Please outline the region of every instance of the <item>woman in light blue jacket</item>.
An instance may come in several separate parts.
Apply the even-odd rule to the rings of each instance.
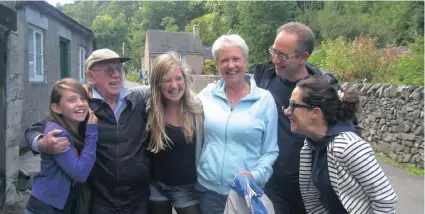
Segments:
[[[227,196],[236,174],[246,174],[263,188],[273,172],[272,166],[278,156],[277,133],[277,111],[274,99],[268,91],[257,87],[253,78],[245,73],[248,66],[248,48],[244,40],[238,35],[233,34],[222,36],[215,41],[212,48],[212,53],[217,67],[222,78],[216,85],[210,85],[199,93],[199,97],[203,104],[205,117],[204,126],[204,145],[197,170],[198,176],[198,189],[201,193],[200,198],[201,213],[206,214],[222,214],[224,210]]]

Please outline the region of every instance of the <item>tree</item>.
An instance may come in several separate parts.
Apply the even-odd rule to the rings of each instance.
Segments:
[[[250,49],[249,59],[253,62],[263,62],[271,59],[267,49],[272,45],[276,36],[276,31],[278,27],[286,23],[295,19],[296,11],[296,2],[244,2],[239,4],[237,8],[239,12],[239,20],[237,30],[246,41]]]
[[[60,9],[66,14],[70,16],[77,21],[85,26],[90,28],[93,22],[98,14],[97,11],[108,3],[109,2],[93,1],[77,1],[72,4],[67,4],[63,5]]]
[[[107,15],[97,16],[95,20],[93,21],[92,28],[95,33],[96,40],[98,47],[107,48],[115,51],[119,53],[120,52],[122,43],[126,41],[128,30],[124,21],[124,17],[122,14],[116,17],[112,17]]]
[[[193,20],[188,24],[186,25],[185,30],[187,32],[192,32],[193,25],[198,24],[200,28],[200,36],[202,43],[204,46],[208,46],[212,45],[215,40],[221,35],[226,33],[229,29],[226,24],[226,20],[222,17],[221,17],[216,13],[209,13],[199,17],[198,17]]]
[[[174,32],[178,32],[179,28],[177,24],[176,23],[175,19],[172,17],[167,16],[162,19],[161,25],[165,31]]]

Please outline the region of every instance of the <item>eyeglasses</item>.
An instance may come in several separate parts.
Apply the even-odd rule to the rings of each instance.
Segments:
[[[101,71],[105,72],[110,75],[114,74],[115,70],[116,71],[120,73],[122,72],[122,65],[116,65],[118,66],[113,67],[115,66],[106,66],[106,68],[102,69],[89,69],[92,71]]]
[[[286,54],[280,52],[271,47],[268,50],[271,55],[277,55],[279,59],[285,61],[294,57],[300,54],[301,53],[295,53],[295,54],[290,56],[286,56]]]
[[[317,106],[314,106],[306,104],[298,104],[294,103],[291,99],[289,102],[288,110],[292,113],[291,114],[293,113],[295,108],[303,108],[312,109],[316,107]],[[282,112],[283,112],[285,107],[283,105],[282,108]]]

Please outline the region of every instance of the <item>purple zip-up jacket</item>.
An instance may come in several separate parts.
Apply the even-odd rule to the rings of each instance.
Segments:
[[[58,155],[53,155],[41,154],[41,170],[33,177],[32,191],[32,195],[39,200],[54,207],[63,210],[69,195],[72,180],[79,182],[85,182],[93,167],[96,157],[96,143],[98,139],[97,124],[87,124],[86,128],[85,141],[84,146],[79,157],[74,150],[74,143],[71,134],[58,124],[53,122],[48,122],[45,127],[44,135],[55,129],[63,130],[58,136],[67,137],[70,143],[70,148],[65,153]]]

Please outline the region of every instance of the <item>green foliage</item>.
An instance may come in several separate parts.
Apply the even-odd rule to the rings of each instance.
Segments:
[[[167,16],[162,19],[161,25],[164,29],[165,31],[174,32],[178,32],[178,28],[179,28],[177,24],[176,23],[175,19],[172,17]]]
[[[415,42],[409,45],[410,54],[403,54],[393,62],[389,65],[389,73],[392,78],[386,78],[384,81],[393,84],[403,84],[419,86],[424,85],[424,36],[419,36]]]
[[[372,83],[384,82],[394,84],[424,85],[423,79],[424,69],[424,37],[422,36],[417,38],[416,42],[409,46],[411,54],[402,54],[400,50],[394,47],[380,48],[377,45],[377,39],[369,37],[357,37],[352,41],[342,37],[330,41],[322,42],[320,51],[314,52],[308,61],[315,64],[322,69],[330,70],[340,81],[347,82],[361,82],[365,80]]]
[[[204,63],[205,65],[204,69],[203,71],[205,75],[217,75],[218,73],[214,60],[207,59],[207,61],[206,59]]]
[[[115,51],[119,53],[121,52],[121,46],[123,42],[126,42],[126,38],[128,33],[128,29],[125,25],[125,18],[123,14],[121,14],[115,17],[112,17],[108,15],[97,16],[95,20],[93,21],[92,28],[95,33],[98,48],[99,47],[104,48],[108,48]]]
[[[371,1],[332,2],[328,1],[288,1],[278,2],[268,1],[264,2],[212,1],[98,1],[94,1],[76,1],[72,4],[58,5],[59,9],[79,22],[93,30],[95,34],[97,48],[109,48],[121,54],[122,43],[125,43],[125,54],[133,59],[125,65],[130,70],[139,70],[144,52],[146,30],[151,29],[192,32],[193,24],[198,24],[200,28],[200,38],[204,46],[210,46],[220,36],[232,29],[232,33],[240,34],[246,41],[249,47],[249,61],[259,63],[270,60],[267,48],[274,43],[277,28],[284,23],[296,20],[306,24],[311,27],[316,36],[316,41],[321,45],[320,50],[314,53],[309,60],[321,67],[333,71],[343,81],[352,81],[359,82],[365,79],[372,82],[383,82],[401,84],[423,85],[423,68],[424,1],[391,2]],[[215,66],[213,62],[207,62],[205,72],[215,72]],[[410,52],[401,55],[397,46],[409,46]]]
[[[288,1],[282,2],[279,1],[275,2],[268,2],[247,2],[239,3],[237,8],[240,14],[239,17],[239,22],[237,28],[237,33],[240,33],[242,37],[246,40],[250,50],[249,59],[253,62],[263,62],[271,59],[267,49],[273,44],[277,28],[284,23],[285,23],[295,19],[296,3]]]
[[[198,24],[200,28],[200,37],[203,45],[206,46],[211,46],[216,39],[221,35],[226,33],[229,30],[227,26],[227,21],[225,17],[220,17],[218,14],[214,13],[209,13],[202,16],[196,18],[191,21],[190,23],[186,25],[185,30],[187,32],[192,32],[193,30],[193,25]]]
[[[305,3],[298,6],[298,12],[297,19],[311,27],[318,39],[324,41],[333,40],[341,36],[346,38],[353,39],[358,36],[368,36],[377,38],[378,46],[383,47],[390,44],[399,45],[404,45],[413,42],[418,35],[423,35],[424,29],[424,2],[415,2],[411,1],[397,2],[383,2],[379,1],[375,2],[367,1],[335,2],[327,1],[322,5],[317,2]]]
[[[137,74],[127,74],[126,76],[126,80],[129,81],[134,82],[138,82],[138,78]]]

